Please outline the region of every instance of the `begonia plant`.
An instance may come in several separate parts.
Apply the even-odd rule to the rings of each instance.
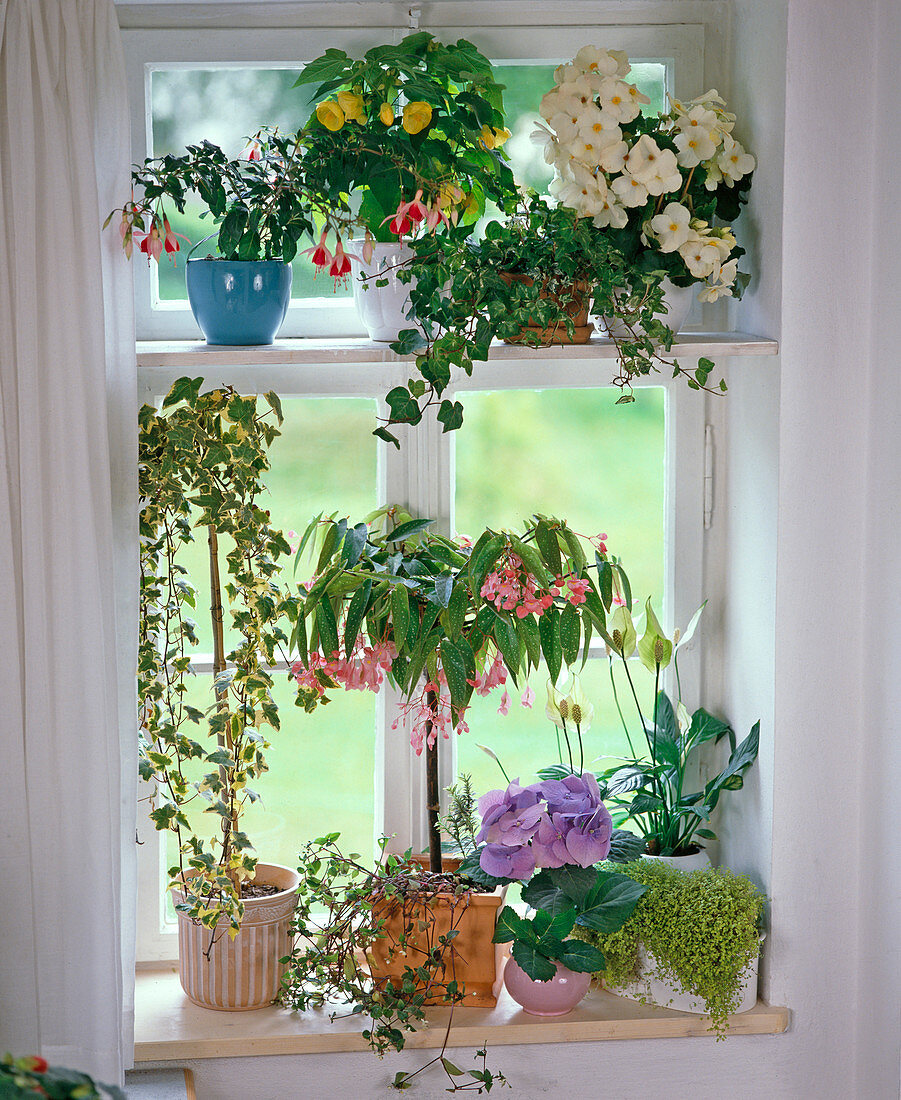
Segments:
[[[315,575],[301,588],[304,603],[291,639],[300,702],[312,711],[335,688],[376,690],[385,678],[403,693],[403,713],[415,752],[426,754],[430,860],[433,871],[441,868],[437,742],[467,730],[466,713],[472,696],[501,689],[501,712],[509,708],[509,686],[518,686],[528,707],[535,697],[528,680],[543,658],[553,679],[586,652],[593,632],[603,632],[613,590],[605,581],[622,570],[599,537],[580,537],[559,519],[536,516],[519,532],[486,529],[475,541],[450,539],[428,530],[432,521],[415,519],[398,507],[378,510],[365,523],[316,519],[307,529],[297,552],[299,560],[316,531]]]

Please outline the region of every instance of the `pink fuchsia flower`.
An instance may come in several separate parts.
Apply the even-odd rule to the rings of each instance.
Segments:
[[[132,257],[133,243],[133,221],[123,209],[122,218],[119,227],[119,231],[122,242],[123,249],[128,259]]]
[[[369,229],[366,229],[362,250],[362,260],[367,264],[371,263],[374,250],[374,239]]]
[[[418,189],[415,194],[414,199],[407,203],[404,211],[413,223],[417,224],[427,219],[429,213],[428,209],[422,202],[423,189]]]
[[[412,223],[410,219],[407,215],[407,205],[402,199],[395,214],[385,218],[381,224],[389,223],[390,230],[398,236],[403,236],[410,232],[412,228]]]
[[[327,227],[322,233],[318,244],[302,251],[302,255],[311,255],[311,261],[318,271],[330,265],[333,260],[332,254],[326,246],[326,242],[328,233]]]
[[[357,258],[349,253],[345,253],[340,238],[337,242],[334,256],[328,273],[336,279],[343,278],[350,272],[351,268],[350,258]]]
[[[160,235],[159,228],[159,224],[156,218],[152,216],[150,228],[140,239],[139,246],[139,250],[147,255],[149,265],[151,257],[159,262],[159,257],[163,249],[164,242]]]
[[[164,239],[164,246],[166,253],[172,253],[180,251],[179,238],[190,244],[190,240],[184,235],[175,233],[171,228],[167,218],[164,217],[163,221]],[[173,265],[175,262],[173,255]]]

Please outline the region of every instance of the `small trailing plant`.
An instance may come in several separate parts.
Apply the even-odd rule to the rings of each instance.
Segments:
[[[579,927],[575,935],[602,951],[608,966],[600,977],[613,992],[631,986],[645,974],[672,984],[677,990],[701,1000],[718,1039],[726,1037],[729,1015],[736,1011],[741,1001],[741,986],[745,972],[759,951],[760,926],[766,898],[749,879],[725,869],[709,868],[686,873],[655,861],[640,860],[617,868],[632,881],[646,888],[633,913],[618,930],[609,931]],[[640,945],[653,955],[649,970],[644,972],[638,958]]]
[[[51,1100],[125,1100],[124,1094],[118,1087],[96,1083],[91,1077],[81,1072],[61,1067],[48,1065],[47,1060],[39,1056],[28,1056],[16,1058],[7,1053],[0,1061],[0,1100],[25,1100],[39,1097]]]
[[[629,606],[624,601],[612,614],[605,637],[609,651],[610,673],[616,705],[633,757],[599,774],[606,800],[615,808],[617,823],[632,822],[645,839],[650,855],[685,855],[697,850],[700,841],[715,839],[716,835],[707,825],[724,791],[742,789],[745,774],[757,758],[759,743],[759,722],[755,723],[747,737],[738,745],[731,725],[700,708],[690,715],[681,697],[681,681],[678,670],[678,652],[694,635],[703,607],[696,613],[683,636],[677,629],[672,639],[665,636],[648,598],[645,609],[645,632],[639,640]],[[697,791],[686,791],[686,774],[690,762],[702,745],[728,739],[731,753],[723,770]],[[627,681],[647,755],[637,755],[619,698],[614,669],[617,665]],[[653,713],[645,716],[640,705],[628,662],[636,652],[643,665],[655,675]],[[679,695],[675,704],[660,687],[662,674],[672,663]]]
[[[201,393],[202,379],[176,380],[159,410],[145,405],[140,412],[139,456],[141,561],[140,622],[138,668],[140,776],[150,787],[150,817],[158,830],[171,832],[176,838],[179,857],[168,873],[186,898],[178,908],[206,927],[237,933],[243,912],[242,894],[257,865],[251,843],[242,826],[243,809],[258,796],[252,784],[266,771],[267,729],[278,730],[279,721],[269,669],[279,648],[289,641],[280,623],[298,615],[296,600],[280,584],[280,559],[291,551],[281,532],[273,529],[259,499],[268,462],[267,450],[279,434],[281,407],[275,394],[267,394],[262,412],[255,397],[242,397],[228,386]],[[192,646],[198,643],[193,615],[197,596],[178,553],[201,533],[209,548],[214,655],[213,680],[215,700],[206,712],[187,701]],[[227,608],[239,639],[230,653],[224,650],[224,616]],[[202,835],[200,822],[206,820],[215,836]],[[227,579],[220,576],[223,556]]]
[[[525,706],[535,698],[527,679],[543,657],[554,679],[586,650],[594,630],[603,631],[607,607],[592,577],[593,571],[622,570],[593,536],[594,560],[589,564],[585,543],[563,520],[538,516],[526,523],[522,532],[484,530],[472,546],[426,531],[432,524],[392,506],[351,527],[346,520],[312,521],[296,553],[299,561],[315,532],[315,576],[301,587],[303,606],[290,638],[300,702],[312,711],[335,687],[377,689],[385,677],[405,695],[404,717],[410,724],[412,744],[418,755],[425,751],[431,870],[441,870],[441,839],[439,823],[438,741],[466,730],[465,713],[473,694],[502,689],[501,712],[509,708],[508,680],[522,688]]]
[[[507,1083],[503,1075],[486,1067],[486,1050],[477,1051],[478,1069],[463,1070],[447,1058],[446,1050],[453,1018],[453,1006],[461,1002],[466,991],[456,976],[458,928],[474,885],[458,875],[425,871],[406,856],[388,854],[384,837],[380,843],[381,857],[375,869],[363,867],[356,854],[343,854],[338,846],[339,834],[331,834],[308,843],[299,858],[298,904],[290,930],[297,936],[287,966],[279,1001],[293,1010],[329,1007],[331,1020],[350,1014],[368,1021],[361,1033],[372,1051],[380,1056],[405,1048],[406,1035],[424,1023],[426,1004],[442,1003],[452,1007],[440,1053],[413,1073],[397,1072],[392,1087],[406,1090],[426,1069],[439,1064],[450,1083],[449,1092],[481,1091]],[[400,973],[392,977],[384,965],[396,957],[404,961]],[[440,897],[444,920],[440,922],[433,904]]]

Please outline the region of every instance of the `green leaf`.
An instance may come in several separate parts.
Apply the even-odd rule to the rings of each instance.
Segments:
[[[598,883],[599,872],[593,867],[583,868],[572,863],[561,867],[548,869],[548,874],[551,882],[577,905],[582,905]]]
[[[556,975],[556,966],[532,944],[520,941],[515,941],[512,950],[513,958],[526,974],[534,981],[549,981]]]
[[[631,915],[642,895],[647,891],[648,887],[634,881],[625,875],[614,872],[598,872],[599,880],[596,886],[587,897],[583,908],[576,921],[578,925],[588,927],[606,934],[617,931]]]
[[[394,639],[395,645],[399,654],[404,651],[410,619],[409,598],[406,587],[402,584],[395,584],[392,588],[390,597]]]
[[[556,534],[543,519],[536,527],[536,541],[542,556],[553,577],[559,576],[562,571],[562,562],[559,545]]]
[[[192,379],[183,376],[175,381],[163,401],[162,408],[166,409],[184,400],[193,406],[196,402],[204,379],[200,377]]]
[[[612,603],[613,593],[613,569],[609,562],[604,560],[596,553],[595,557],[598,570],[598,587],[605,609],[609,611]]]
[[[339,650],[339,643],[335,616],[328,597],[324,595],[316,609],[316,622],[318,627],[321,643],[321,651],[325,656],[330,657]]]
[[[729,723],[710,714],[702,708],[698,708],[692,716],[686,739],[687,751],[711,740],[718,740],[729,732],[731,728]]]
[[[454,586],[447,607],[447,627],[449,636],[454,639],[461,633],[465,619],[465,615],[469,605],[464,584],[458,584]]]
[[[535,938],[530,922],[521,917],[509,906],[504,906],[498,914],[492,943],[503,943],[510,942],[518,938],[530,937]]]
[[[384,537],[386,542],[396,542],[410,537],[429,527],[435,521],[431,519],[413,519],[399,525]]]
[[[565,940],[560,951],[555,954],[555,959],[570,970],[581,973],[593,973],[606,968],[606,963],[603,955],[594,945],[578,940]]]
[[[363,586],[356,591],[349,604],[346,617],[344,637],[346,658],[350,659],[368,604],[372,588],[372,581],[368,579]]]
[[[515,678],[521,666],[520,645],[520,638],[513,621],[503,614],[495,614],[493,633],[506,665]]]
[[[579,613],[574,605],[567,603],[560,614],[560,636],[563,660],[567,666],[573,665],[578,658],[581,638],[581,621]]]
[[[552,916],[572,909],[572,901],[552,881],[545,870],[537,874],[523,888],[521,894],[522,900],[534,909],[549,912]]]
[[[342,548],[342,558],[347,568],[353,568],[360,559],[368,538],[368,526],[364,523],[359,523],[346,532]]]
[[[560,635],[560,615],[556,608],[550,608],[537,620],[542,651],[547,665],[549,677],[552,683],[556,683],[559,676],[562,664],[562,645]]]
[[[452,401],[446,399],[441,402],[437,415],[437,419],[443,426],[443,432],[448,432],[457,430],[462,427],[463,419],[463,405],[458,401]]]
[[[467,681],[468,670],[461,654],[453,643],[446,639],[441,641],[439,646],[442,666],[446,677],[452,704],[458,710],[465,706],[472,694],[472,687]]]
[[[629,863],[639,858],[645,852],[646,844],[644,837],[637,836],[623,829],[614,829],[609,852],[607,857],[608,861],[618,863]]]

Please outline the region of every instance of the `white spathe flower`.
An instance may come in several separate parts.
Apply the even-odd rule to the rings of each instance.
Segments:
[[[610,188],[625,208],[634,208],[646,205],[648,198],[648,190],[644,184],[625,172],[612,181]]]
[[[693,168],[702,162],[711,159],[716,151],[716,145],[709,132],[698,129],[682,131],[675,135],[674,141],[679,151],[677,158],[679,165],[686,168]]]
[[[709,240],[700,236],[691,235],[687,241],[677,249],[692,276],[698,279],[705,279],[719,271],[720,267],[719,251]]]
[[[612,192],[608,191],[607,195],[599,212],[595,214],[592,220],[595,227],[602,228],[609,226],[617,229],[625,227],[628,221],[628,213],[625,207],[620,203]]]
[[[690,239],[692,232],[690,225],[691,214],[687,207],[679,203],[670,202],[661,213],[650,219],[650,226],[659,243],[660,251],[666,253],[676,251]]]
[[[603,212],[607,204],[607,184],[603,176],[597,176],[582,165],[574,161],[570,165],[572,180],[555,180],[550,187],[563,204],[573,209],[582,217],[595,217]]]
[[[598,92],[601,108],[615,116],[619,122],[624,124],[633,121],[639,113],[640,105],[634,98],[630,92],[630,86],[618,78],[608,77],[602,81]]]
[[[604,77],[615,76],[623,76],[630,71],[630,67],[626,59],[624,72],[621,67],[621,52],[617,52],[620,56],[614,56],[613,52],[594,46],[584,46],[577,52],[572,64],[582,73],[597,73]]]
[[[728,136],[724,140],[723,150],[717,158],[717,163],[727,183],[732,185],[744,176],[752,172],[756,166],[755,157],[744,150],[740,143]]]

